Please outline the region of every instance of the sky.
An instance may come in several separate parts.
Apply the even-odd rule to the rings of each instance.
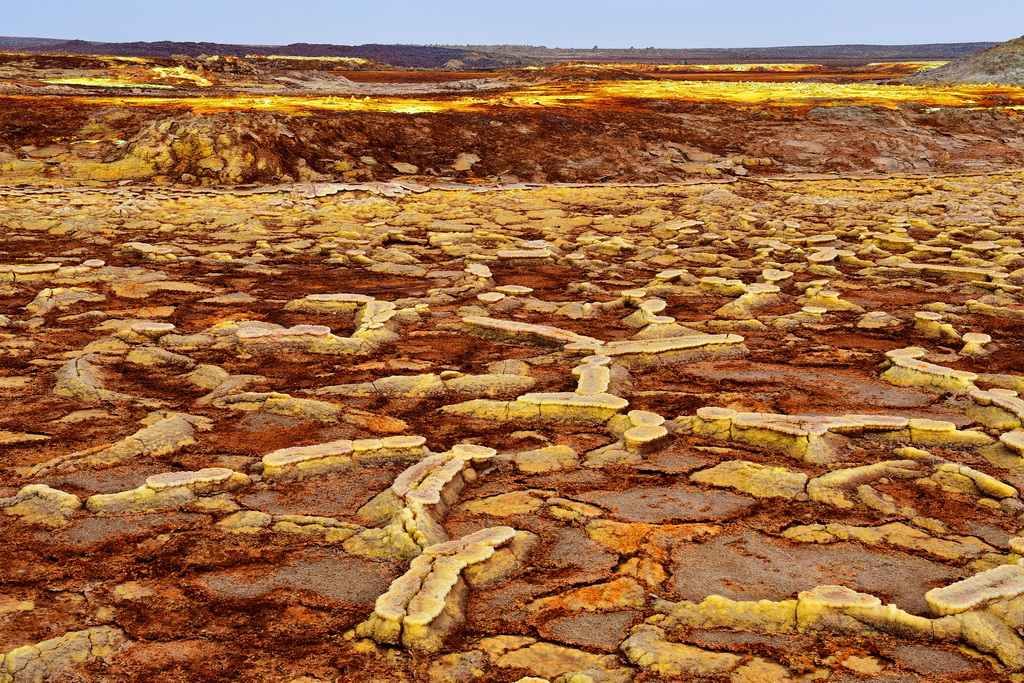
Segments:
[[[863,43],[884,44],[1002,41],[1024,35],[1024,0],[616,0],[235,0],[6,0],[0,4],[0,35],[62,38],[112,42],[166,40],[275,45],[294,43],[526,44],[553,47],[742,47]]]

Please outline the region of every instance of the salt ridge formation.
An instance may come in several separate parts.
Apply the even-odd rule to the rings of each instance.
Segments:
[[[652,187],[549,187],[486,192],[391,185],[297,185],[250,192],[138,188],[3,189],[0,277],[4,455],[0,491],[0,681],[86,680],[485,681],[615,682],[638,681],[1024,681],[1024,501],[1024,372],[1024,215],[1020,172],[923,178],[784,178]]]

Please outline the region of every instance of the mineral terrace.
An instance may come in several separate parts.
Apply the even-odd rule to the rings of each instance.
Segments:
[[[984,172],[839,175],[712,173],[668,185],[551,185],[443,183],[405,177],[199,187],[170,178],[73,182],[31,173],[0,188],[0,681],[367,681],[612,683],[670,681],[882,683],[1024,680],[1024,500],[1024,172],[1005,167]]]

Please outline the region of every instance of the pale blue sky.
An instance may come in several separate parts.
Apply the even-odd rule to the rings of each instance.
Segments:
[[[820,0],[616,0],[389,0],[5,0],[0,3],[0,35],[69,38],[101,41],[170,40],[276,45],[297,42],[352,44],[370,43],[465,44],[530,44],[554,47],[739,47],[860,43],[897,44],[1009,40],[1024,34],[1024,0],[866,0],[852,1]]]

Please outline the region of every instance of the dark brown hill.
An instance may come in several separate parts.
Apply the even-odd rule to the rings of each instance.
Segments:
[[[524,65],[533,61],[525,58],[511,58],[470,50],[430,46],[369,44],[355,46],[299,43],[277,46],[239,45],[202,42],[176,42],[172,41],[105,43],[71,40],[43,45],[12,46],[24,51],[84,55],[100,55],[142,57],[169,57],[173,55],[186,55],[192,57],[211,55],[243,57],[247,55],[280,55],[306,57],[351,57],[368,59],[378,63],[410,68],[443,68],[450,62],[460,62],[464,68],[488,69]]]

